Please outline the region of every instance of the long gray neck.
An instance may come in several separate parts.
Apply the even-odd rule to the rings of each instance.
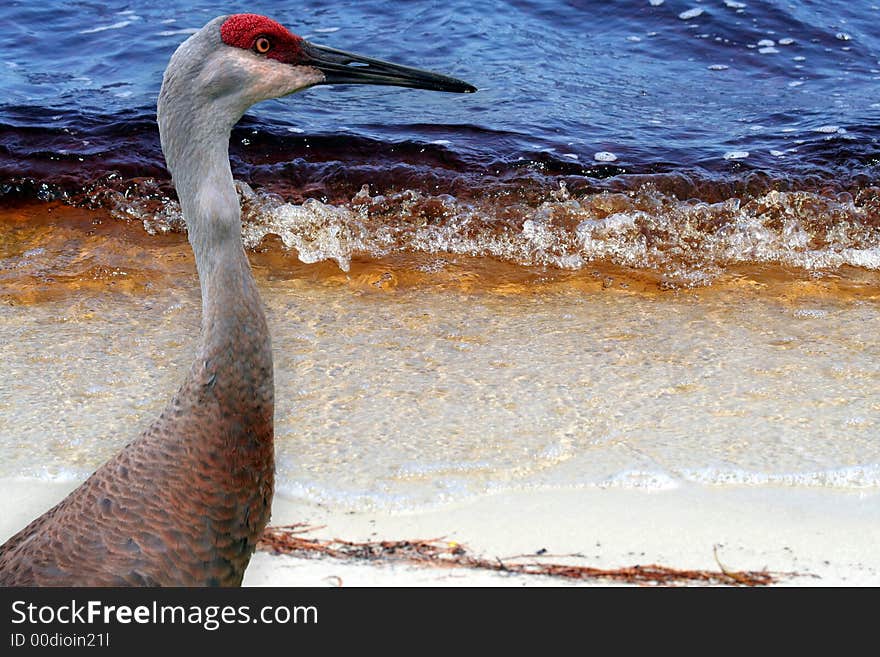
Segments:
[[[240,208],[228,159],[229,131],[207,129],[203,126],[191,125],[186,129],[187,139],[182,149],[169,149],[166,156],[187,226],[188,238],[192,247],[201,284],[205,317],[218,302],[230,309],[238,299],[234,295],[243,292],[244,278],[253,280],[242,248]]]
[[[195,259],[201,285],[203,312],[201,343],[196,366],[201,362],[210,370],[217,370],[221,389],[227,385],[229,394],[240,397],[244,390],[235,387],[253,386],[253,395],[264,400],[273,398],[271,346],[261,301],[242,245],[240,210],[229,162],[228,147],[231,129],[241,115],[211,111],[213,105],[192,92],[192,71],[174,62],[198,62],[203,50],[213,48],[214,44],[192,39],[183,45],[173,57],[165,76],[158,106],[158,119],[163,151],[177,191]]]

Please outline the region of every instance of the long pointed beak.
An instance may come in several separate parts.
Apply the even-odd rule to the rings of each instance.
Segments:
[[[325,76],[325,84],[362,84],[387,85],[459,93],[471,93],[477,91],[475,87],[459,79],[424,70],[408,67],[323,46],[305,42],[302,47],[306,57],[305,64],[321,70]]]

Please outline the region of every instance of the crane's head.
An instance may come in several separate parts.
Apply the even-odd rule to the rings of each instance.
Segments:
[[[398,65],[383,61],[313,44],[293,34],[280,24],[266,17],[253,14],[238,14],[227,17],[219,28],[223,43],[247,53],[258,69],[277,79],[283,87],[286,78],[294,88],[285,89],[287,93],[318,84],[340,84],[344,83],[390,85],[451,92],[467,93],[477,91],[473,86],[457,79],[431,72]]]
[[[165,76],[160,102],[160,115],[164,96],[194,96],[192,108],[203,108],[229,118],[234,124],[248,107],[262,100],[284,96],[309,87],[325,84],[360,84],[389,85],[450,92],[467,93],[477,91],[474,87],[460,80],[436,73],[399,65],[314,44],[292,33],[274,20],[256,14],[238,14],[216,18],[187,40],[173,55]]]

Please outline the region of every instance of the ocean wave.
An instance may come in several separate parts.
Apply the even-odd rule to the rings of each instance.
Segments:
[[[243,210],[243,236],[247,249],[265,248],[273,238],[305,264],[331,260],[346,272],[354,256],[377,258],[403,253],[488,257],[523,266],[581,270],[596,262],[661,273],[670,286],[692,287],[709,284],[733,265],[774,264],[817,273],[849,266],[870,270],[880,270],[880,191],[867,187],[859,195],[769,191],[750,199],[731,198],[718,203],[679,199],[648,184],[630,192],[571,193],[564,184],[547,193],[547,200],[528,205],[503,197],[462,200],[448,194],[430,195],[411,189],[392,194],[371,194],[367,185],[345,202],[332,203],[314,199],[292,204],[276,194],[255,191],[244,182],[237,182]],[[176,201],[117,195],[105,199],[116,218],[140,221],[150,234],[186,230]]]

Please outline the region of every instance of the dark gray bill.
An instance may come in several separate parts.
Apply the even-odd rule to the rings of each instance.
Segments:
[[[303,49],[307,59],[305,63],[322,71],[325,75],[325,84],[363,84],[386,85],[461,93],[471,93],[477,91],[475,87],[461,80],[432,72],[396,64],[306,42]]]

